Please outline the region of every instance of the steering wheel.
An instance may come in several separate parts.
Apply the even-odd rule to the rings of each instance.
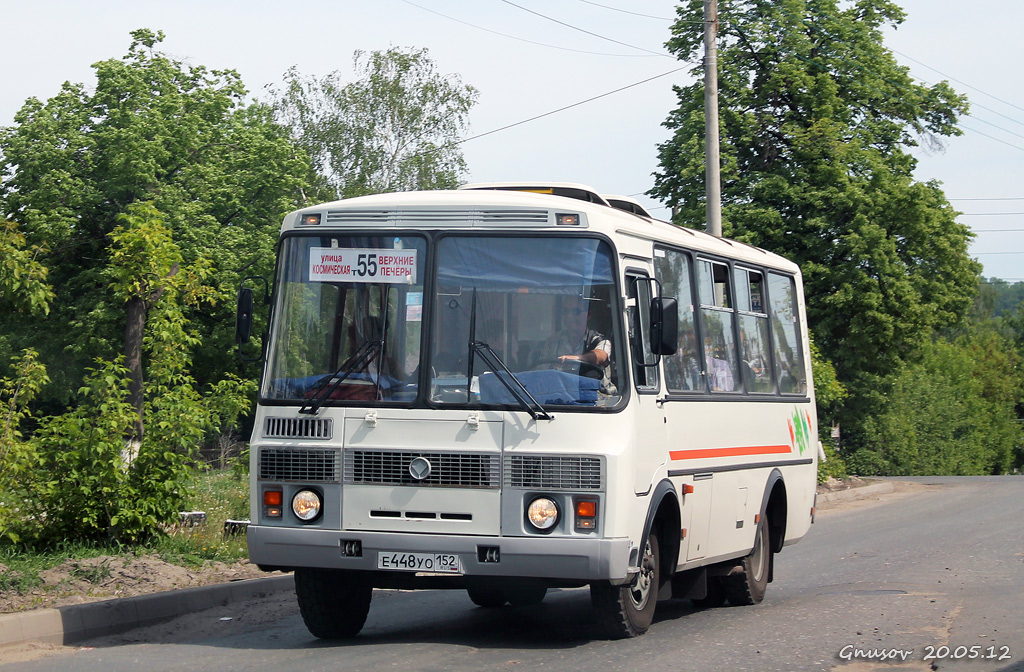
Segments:
[[[557,369],[569,373],[584,377],[592,378],[600,380],[603,376],[603,371],[601,367],[582,360],[575,360],[555,358],[553,361]]]

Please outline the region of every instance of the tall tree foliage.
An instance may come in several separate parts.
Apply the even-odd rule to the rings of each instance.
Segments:
[[[925,346],[922,359],[900,369],[883,411],[865,421],[866,446],[854,455],[854,466],[859,472],[888,475],[920,474],[933,475],[974,475],[1007,473],[1022,466],[1019,454],[1023,434],[1014,412],[1015,403],[1021,398],[1022,381],[1019,357],[1009,342],[990,325],[981,324],[956,339],[940,339]]]
[[[970,237],[936,183],[918,183],[911,177],[916,161],[907,151],[919,142],[960,133],[954,121],[968,106],[945,82],[928,87],[916,83],[883,45],[882,28],[902,22],[904,13],[889,0],[737,0],[721,7],[719,44],[723,220],[724,233],[785,255],[803,266],[808,299],[808,316],[815,340],[851,394],[842,415],[855,439],[865,415],[878,410],[891,375],[920,352],[935,328],[958,322],[968,309],[981,267],[966,254]],[[677,90],[680,103],[664,123],[674,135],[659,147],[660,169],[650,194],[677,208],[676,223],[703,229],[704,167],[703,81]],[[702,51],[702,2],[692,0],[680,8],[668,47],[681,59],[698,59]]]
[[[468,113],[478,98],[475,88],[462,84],[459,76],[439,74],[426,49],[391,49],[384,51],[354,53],[354,64],[360,79],[345,84],[337,71],[321,78],[303,77],[294,67],[285,74],[284,88],[271,91],[278,118],[290,128],[297,144],[308,153],[331,191],[343,198],[375,193],[423,189],[454,188],[467,168],[457,142],[468,126]]]
[[[126,57],[95,63],[96,88],[68,83],[49,101],[29,99],[15,117],[15,125],[0,130],[0,216],[18,223],[29,244],[48,247],[49,280],[58,290],[48,319],[12,319],[1,326],[17,348],[28,342],[38,346],[42,360],[62,362],[51,370],[50,407],[56,411],[71,399],[85,369],[97,355],[112,360],[122,344],[126,320],[138,306],[124,296],[111,296],[105,270],[113,231],[134,203],[149,202],[161,213],[187,265],[206,255],[220,293],[232,292],[240,276],[270,272],[280,215],[292,208],[309,167],[265,105],[245,105],[246,92],[236,72],[211,70],[177,61],[157,51],[163,33],[137,29]],[[196,356],[199,377],[206,382],[235,367],[228,305],[196,316],[211,333]]]
[[[160,533],[183,506],[198,447],[205,432],[236,420],[254,386],[229,375],[203,392],[190,372],[192,351],[202,343],[185,312],[210,298],[209,265],[200,259],[192,266],[180,266],[181,254],[160,214],[150,203],[134,203],[111,235],[111,257],[102,275],[109,280],[108,290],[115,301],[138,302],[138,308],[127,311],[139,322],[126,330],[125,346],[130,356],[96,360],[77,395],[75,407],[56,416],[36,419],[37,430],[26,439],[19,427],[29,415],[28,403],[46,381],[46,372],[30,350],[16,362],[17,378],[0,380],[0,395],[9,410],[0,440],[0,502],[22,501],[20,512],[0,503],[0,535],[16,541],[49,544],[70,539],[137,542]],[[134,366],[125,366],[126,359],[135,359]]]

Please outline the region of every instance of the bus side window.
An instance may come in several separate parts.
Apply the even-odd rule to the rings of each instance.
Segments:
[[[692,292],[691,267],[689,255],[676,250],[658,249],[655,255],[655,268],[665,296],[674,297],[678,303],[678,322],[679,346],[676,354],[664,357],[666,385],[669,392],[694,391],[703,391],[704,387],[701,380],[701,371]]]
[[[768,273],[768,294],[771,310],[771,327],[775,346],[774,355],[780,392],[784,394],[806,394],[807,390],[805,367],[802,355],[803,351],[799,335],[799,318],[795,282],[793,278],[774,273]]]
[[[732,392],[742,389],[734,333],[735,314],[729,286],[729,267],[723,263],[702,259],[698,263],[698,285],[700,296],[702,328],[706,371],[711,392]]]
[[[628,325],[630,350],[635,382],[638,389],[657,390],[659,386],[657,363],[658,359],[650,349],[649,325],[650,321],[651,284],[646,277],[628,276],[628,298],[631,304],[628,310]]]
[[[747,392],[762,393],[770,393],[774,391],[771,367],[771,358],[769,354],[768,317],[763,304],[763,277],[762,272],[736,267],[734,273],[736,300],[739,323],[740,349],[740,370],[744,388]]]

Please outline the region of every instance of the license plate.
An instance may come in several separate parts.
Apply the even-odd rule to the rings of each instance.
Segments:
[[[447,553],[413,553],[382,551],[378,551],[377,562],[377,568],[381,570],[391,570],[451,574],[463,574],[459,555]]]

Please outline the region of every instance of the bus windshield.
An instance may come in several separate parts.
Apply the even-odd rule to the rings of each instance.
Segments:
[[[420,351],[426,239],[415,236],[294,236],[283,239],[267,373],[261,396],[274,400],[317,399],[318,405],[336,400],[372,402],[410,402],[416,398]]]
[[[446,235],[431,243],[423,236],[393,234],[372,236],[293,236],[283,239],[267,369],[262,395],[265,400],[302,401],[304,412],[335,403],[456,405],[523,410],[525,398],[540,406],[611,407],[621,401],[624,341],[614,302],[617,295],[613,258],[609,244],[595,238]],[[436,275],[431,283],[425,276],[430,245],[436,246]],[[420,382],[430,385],[421,395]],[[429,335],[423,328],[430,318]]]
[[[616,295],[613,258],[608,244],[596,239],[575,237],[447,236],[438,244],[437,303],[433,312],[430,393],[432,403],[513,406],[516,395],[512,388],[525,389],[541,405],[607,407],[620,401],[622,361],[620,327],[612,301]],[[496,357],[481,356],[481,348]]]

